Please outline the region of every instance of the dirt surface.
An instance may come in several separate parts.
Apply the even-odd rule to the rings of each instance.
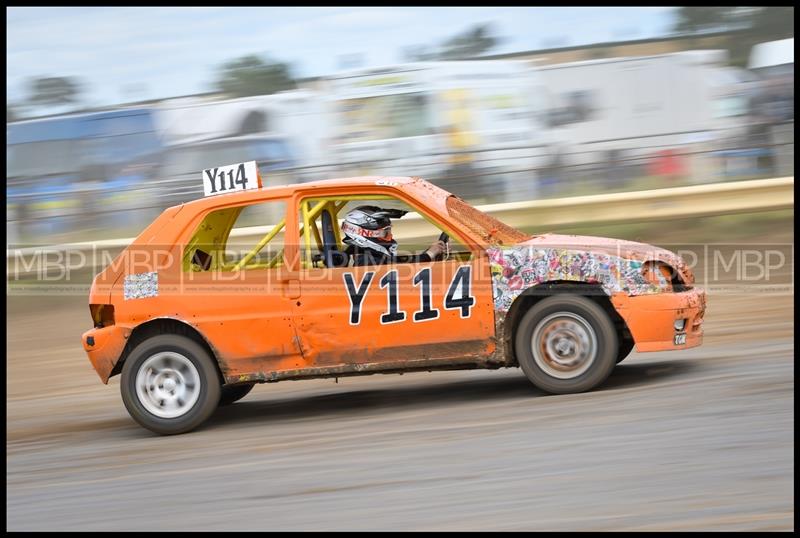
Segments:
[[[634,354],[616,368],[604,386],[586,394],[547,396],[532,387],[520,370],[444,372],[306,381],[260,385],[240,403],[219,410],[203,428],[189,434],[162,438],[141,428],[128,416],[120,398],[118,376],[107,387],[100,382],[80,346],[80,335],[91,325],[85,297],[9,297],[7,405],[7,530],[471,530],[792,530],[794,525],[794,336],[792,294],[711,293],[706,318],[706,341],[702,347],[680,352]]]

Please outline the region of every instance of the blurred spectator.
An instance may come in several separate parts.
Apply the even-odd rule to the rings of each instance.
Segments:
[[[673,149],[665,149],[656,152],[654,156],[650,161],[650,174],[673,183],[676,183],[685,177],[686,173],[686,167],[683,156]]]

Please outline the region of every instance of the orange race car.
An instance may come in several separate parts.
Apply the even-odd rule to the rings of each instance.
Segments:
[[[507,226],[421,178],[365,177],[262,188],[253,162],[204,171],[206,197],[164,210],[93,282],[89,301],[94,327],[82,336],[83,346],[102,382],[121,372],[121,398],[133,418],[147,429],[164,434],[187,432],[202,423],[219,406],[241,399],[257,383],[294,379],[449,369],[520,367],[536,387],[551,393],[574,393],[595,388],[635,346],[639,352],[689,348],[701,344],[706,292],[694,286],[693,275],[680,256],[646,244],[600,238],[546,234],[530,235]],[[427,243],[439,237],[423,254],[403,255],[399,249]],[[364,258],[359,252],[377,244],[379,258]]]

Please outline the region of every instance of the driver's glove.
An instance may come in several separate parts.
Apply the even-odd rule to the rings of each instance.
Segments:
[[[436,240],[429,248],[426,252],[432,261],[435,259],[444,252],[446,247],[443,241]]]

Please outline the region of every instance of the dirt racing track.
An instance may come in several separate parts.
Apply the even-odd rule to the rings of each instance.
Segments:
[[[709,296],[704,346],[680,352],[631,355],[595,392],[551,397],[533,388],[520,370],[421,373],[260,385],[240,403],[219,410],[203,428],[185,435],[160,438],[135,424],[120,401],[118,376],[107,386],[101,385],[80,346],[80,335],[91,323],[84,297],[9,297],[7,406],[7,530],[371,530],[792,530],[794,521],[794,397],[793,296]]]

